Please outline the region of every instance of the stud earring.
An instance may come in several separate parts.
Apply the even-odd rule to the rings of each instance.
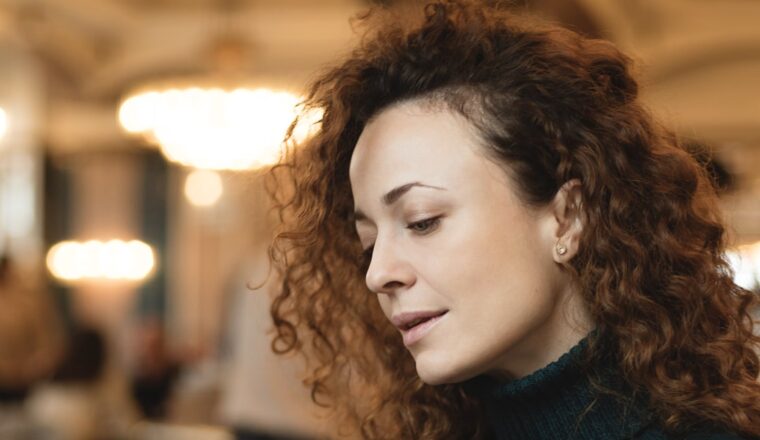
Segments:
[[[567,252],[567,248],[563,245],[558,243],[556,246],[556,250],[559,255],[563,255]]]

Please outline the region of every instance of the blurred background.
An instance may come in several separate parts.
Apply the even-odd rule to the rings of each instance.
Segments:
[[[336,429],[313,404],[300,382],[302,366],[297,359],[274,357],[269,350],[268,285],[260,286],[268,271],[265,251],[275,224],[261,182],[310,79],[356,41],[348,19],[374,2],[367,0],[0,0],[0,438],[59,439],[300,439],[333,437]],[[760,282],[760,0],[525,0],[513,2],[515,8],[537,13],[592,37],[610,39],[637,60],[645,103],[687,140],[690,150],[714,172],[729,226],[737,283],[757,291]],[[296,136],[306,136],[319,115],[307,115]]]

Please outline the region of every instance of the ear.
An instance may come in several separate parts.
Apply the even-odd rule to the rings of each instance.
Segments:
[[[552,208],[552,212],[556,223],[555,237],[556,241],[553,251],[553,257],[557,263],[565,263],[572,259],[578,252],[580,236],[583,228],[581,181],[577,179],[571,179],[563,184],[557,192],[551,204]]]

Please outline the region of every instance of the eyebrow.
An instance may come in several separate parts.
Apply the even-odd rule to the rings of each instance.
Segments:
[[[381,199],[384,205],[388,206],[391,205],[397,201],[412,188],[417,187],[427,188],[446,191],[445,188],[424,184],[420,182],[411,182],[396,187],[387,192]],[[353,217],[354,222],[367,219],[367,216],[360,210],[355,210]]]

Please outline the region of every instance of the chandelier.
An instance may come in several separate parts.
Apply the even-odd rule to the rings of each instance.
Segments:
[[[280,156],[287,130],[298,115],[299,121],[293,132],[295,142],[304,141],[321,117],[319,112],[299,112],[301,98],[287,91],[246,87],[224,88],[216,86],[204,87],[176,83],[169,85],[142,88],[128,95],[119,106],[118,116],[121,126],[129,133],[141,136],[150,143],[158,145],[166,158],[170,161],[195,168],[217,170],[237,170],[261,168],[275,164]]]

